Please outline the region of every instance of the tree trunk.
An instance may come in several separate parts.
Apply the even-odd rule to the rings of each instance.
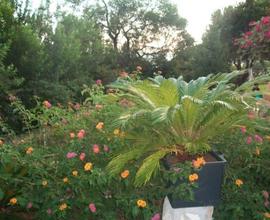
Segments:
[[[248,80],[250,81],[254,79],[253,71],[252,67],[249,67],[248,70]]]

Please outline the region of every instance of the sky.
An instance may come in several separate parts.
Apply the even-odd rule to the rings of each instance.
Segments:
[[[241,2],[243,2],[246,0],[170,0],[177,5],[178,9],[180,15],[186,19],[188,23],[186,28],[187,30],[195,40],[197,43],[201,43],[201,38],[208,26],[211,22],[211,17],[212,13],[218,9],[222,9],[227,6],[232,5],[236,5]]]
[[[212,13],[218,9],[222,9],[227,6],[232,5],[236,5],[241,2],[243,2],[246,0],[171,0],[171,2],[177,5],[180,16],[184,17],[187,21],[187,30],[195,40],[198,43],[200,43],[203,34],[211,22],[211,17]],[[51,10],[55,10],[56,6],[56,2],[61,2],[61,0],[52,0]],[[37,8],[42,0],[32,0],[32,5]],[[87,1],[91,2],[94,0],[89,0]]]

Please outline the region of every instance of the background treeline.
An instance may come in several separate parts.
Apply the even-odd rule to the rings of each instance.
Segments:
[[[238,37],[249,28],[249,21],[258,20],[263,16],[270,14],[270,0],[249,0],[234,7],[233,6],[215,12],[212,17],[212,23],[204,35],[201,44],[195,44],[194,40],[185,30],[187,21],[178,14],[177,7],[168,0],[100,0],[95,2],[83,0],[67,0],[59,1],[55,10],[50,9],[55,5],[55,1],[43,0],[38,8],[33,8],[30,0],[0,0],[0,124],[4,123],[20,131],[20,122],[15,116],[9,102],[15,96],[20,98],[25,106],[30,107],[35,104],[35,97],[39,97],[43,100],[47,99],[54,103],[80,102],[83,84],[90,84],[99,79],[106,83],[113,81],[121,71],[129,72],[134,71],[139,64],[143,69],[143,78],[159,72],[166,76],[174,76],[183,75],[186,79],[190,79],[211,73],[228,72],[234,69],[245,69],[245,64],[237,54],[237,50],[233,44],[233,39]],[[267,69],[267,62],[259,60],[259,68]]]

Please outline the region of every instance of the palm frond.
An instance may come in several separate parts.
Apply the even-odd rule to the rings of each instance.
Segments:
[[[140,146],[142,147],[134,148],[133,148],[128,151],[124,153],[122,153],[112,159],[107,166],[106,169],[111,175],[116,175],[120,173],[124,168],[126,164],[130,161],[138,158],[145,153],[145,146]]]
[[[160,159],[161,159],[167,154],[171,151],[167,149],[162,149],[152,154],[146,158],[145,158],[136,174],[135,179],[135,183],[134,181],[135,186],[141,186],[147,183],[155,173],[156,172],[157,172],[160,167]]]

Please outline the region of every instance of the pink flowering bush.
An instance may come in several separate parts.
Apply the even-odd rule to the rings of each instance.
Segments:
[[[239,38],[234,40],[234,43],[237,48],[239,53],[242,58],[248,57],[252,59],[257,58],[255,59],[259,59],[261,58],[269,60],[270,50],[270,16],[266,16],[261,18],[261,20],[257,21],[253,21],[249,22],[250,30],[242,34],[243,35]]]
[[[136,166],[128,166],[124,169],[128,170],[124,176],[120,174],[116,177],[110,177],[105,168],[113,155],[128,146],[123,130],[117,130],[111,127],[112,122],[117,114],[126,109],[116,101],[112,103],[101,102],[102,108],[97,109],[91,104],[80,105],[79,109],[60,107],[51,104],[50,108],[42,103],[33,110],[20,112],[20,114],[27,114],[32,117],[39,111],[38,117],[28,125],[29,135],[11,140],[7,140],[0,146],[0,205],[1,209],[0,215],[9,216],[14,214],[14,219],[18,219],[21,212],[28,213],[25,218],[44,219],[112,219],[134,220],[149,219],[160,211],[162,199],[169,192],[159,190],[162,185],[165,189],[166,182],[159,176],[153,180],[155,187],[150,185],[140,188],[133,187]],[[147,203],[146,207],[138,207],[137,199],[142,199]],[[14,107],[21,108],[18,103],[14,103]],[[102,123],[102,127],[96,128],[98,123]],[[31,127],[35,122],[40,125]],[[11,201],[12,197],[16,199]],[[35,130],[30,130],[39,127]]]

